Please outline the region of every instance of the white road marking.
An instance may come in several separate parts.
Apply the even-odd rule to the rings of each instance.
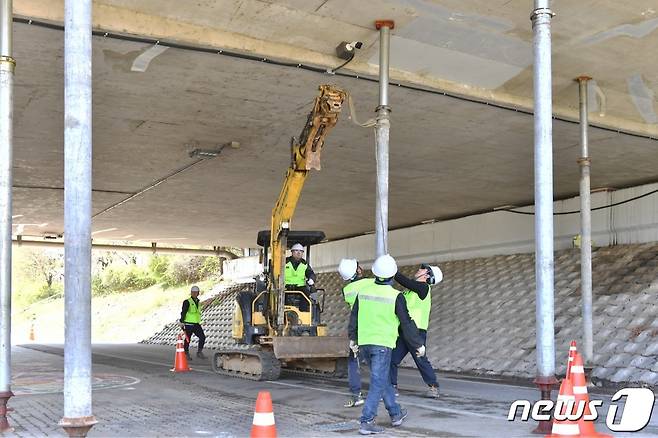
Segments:
[[[489,419],[499,420],[507,422],[507,418],[493,415],[484,414],[461,410],[441,407],[431,406],[423,404],[419,404],[414,401],[410,405],[437,412],[442,412],[460,415],[470,416]],[[278,381],[268,381],[266,382],[278,385],[314,390],[314,391],[325,392],[348,396],[350,395],[350,393],[314,387],[307,384],[304,385]],[[397,399],[408,398],[408,396],[402,396]]]

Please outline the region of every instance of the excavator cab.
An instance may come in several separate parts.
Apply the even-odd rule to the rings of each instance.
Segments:
[[[287,284],[284,294],[284,318],[285,323],[284,336],[326,336],[326,325],[321,323],[321,314],[324,308],[325,290],[314,286],[296,287]],[[268,315],[271,315],[269,305],[270,301],[268,293],[267,283],[260,279],[256,279],[254,292],[248,291],[238,293],[233,323],[233,337],[237,342],[251,345],[257,342],[257,336],[268,334]],[[321,231],[288,231],[288,250],[294,243],[298,243],[306,248],[306,257],[309,258],[311,247],[325,239],[325,234]],[[269,276],[271,270],[271,264],[268,258],[268,253],[271,236],[269,229],[258,233],[257,244],[263,247],[263,265],[267,267],[263,275]]]
[[[256,380],[272,380],[277,379],[282,368],[299,373],[321,376],[343,377],[346,372],[347,338],[339,336],[328,336],[327,326],[321,322],[325,293],[324,289],[287,287],[283,292],[283,327],[277,324],[280,307],[280,296],[273,287],[272,270],[268,258],[270,231],[260,231],[257,242],[263,249],[263,264],[267,267],[264,273],[265,278],[257,278],[252,290],[237,293],[233,318],[232,337],[239,344],[249,348],[223,351],[214,355],[212,366],[215,372]],[[299,243],[305,247],[307,257],[312,246],[325,239],[322,231],[288,231],[286,246],[289,250],[294,243]]]

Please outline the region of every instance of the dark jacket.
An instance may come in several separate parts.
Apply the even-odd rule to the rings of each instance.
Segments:
[[[189,310],[189,298],[183,302],[181,313],[180,322],[183,323],[188,310]],[[199,307],[199,299],[197,298],[189,297],[193,299],[197,306],[198,309]]]
[[[418,295],[421,300],[425,299],[430,291],[431,287],[428,283],[424,282],[420,282],[409,278],[399,272],[397,272],[394,278],[396,282],[406,289],[408,289],[414,292]]]

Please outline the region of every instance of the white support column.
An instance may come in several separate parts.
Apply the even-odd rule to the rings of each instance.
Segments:
[[[13,394],[11,390],[11,278],[12,256],[12,186],[13,140],[13,88],[15,61],[13,57],[12,22],[13,13],[12,6],[12,0],[1,0],[0,7],[0,433],[10,429],[6,416],[7,410],[6,406],[9,399]]]
[[[554,296],[553,193],[552,126],[551,20],[553,16],[550,6],[550,0],[535,0],[531,17],[534,35],[533,45],[534,57],[534,154],[535,200],[536,312],[536,338],[537,376],[535,382],[540,388],[543,399],[549,399],[552,386],[556,383],[555,374]],[[541,433],[550,433],[550,422],[541,422],[536,432]]]
[[[65,281],[65,347],[64,370],[64,416],[60,423],[70,436],[84,436],[96,422],[92,409],[91,304],[91,234],[92,160],[92,0],[65,0],[65,76],[64,165]]]

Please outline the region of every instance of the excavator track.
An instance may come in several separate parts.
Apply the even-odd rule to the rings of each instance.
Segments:
[[[337,378],[343,378],[347,376],[347,358],[339,358],[335,360],[337,362],[334,370],[329,370],[314,368],[310,365],[298,364],[295,363],[291,364],[287,364],[280,370],[287,375],[322,378],[330,379]]]
[[[347,374],[347,365],[346,358],[336,358],[337,363],[334,369],[330,370],[325,367],[314,369],[313,364],[296,362],[281,364],[272,351],[260,349],[241,349],[239,350],[224,350],[214,353],[211,363],[212,370],[218,374],[236,377],[255,381],[270,380],[277,380],[282,373],[293,376],[321,378],[344,378]]]
[[[281,364],[272,351],[260,349],[244,349],[240,350],[224,350],[214,353],[211,363],[213,371],[219,374],[257,381],[268,380],[277,380],[281,373]]]

